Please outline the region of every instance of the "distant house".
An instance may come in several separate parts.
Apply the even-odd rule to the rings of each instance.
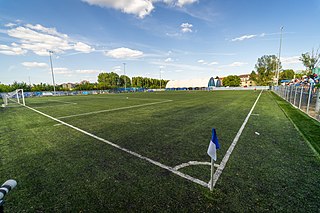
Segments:
[[[241,86],[244,87],[256,86],[256,83],[254,81],[250,80],[250,74],[242,74],[244,75],[239,75],[239,76],[241,80]]]
[[[63,89],[66,90],[72,90],[76,85],[77,84],[69,83],[63,83],[62,86]]]

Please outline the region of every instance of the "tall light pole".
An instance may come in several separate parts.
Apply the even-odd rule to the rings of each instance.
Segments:
[[[123,63],[124,69],[124,77],[125,89],[125,93],[126,91],[126,70],[125,69],[126,63]]]
[[[56,92],[55,85],[54,73],[53,68],[52,57],[51,56],[54,52],[50,50],[48,51],[49,53],[50,60],[52,75],[53,84],[54,90],[54,96]]]
[[[283,28],[283,26],[279,29],[281,30],[280,34],[280,38],[279,53],[278,57],[277,70],[277,87],[279,83],[280,66],[280,60],[281,54],[282,40],[282,34],[284,26]]]

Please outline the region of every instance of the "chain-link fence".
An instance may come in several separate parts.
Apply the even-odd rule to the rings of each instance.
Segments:
[[[313,86],[306,85],[302,86],[291,85],[289,86],[283,86],[273,87],[273,91],[281,97],[310,116],[320,121],[320,89]]]

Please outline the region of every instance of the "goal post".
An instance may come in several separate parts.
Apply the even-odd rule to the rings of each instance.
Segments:
[[[25,100],[24,93],[23,89],[16,89],[15,91],[8,93],[2,93],[1,96],[3,100],[3,102],[2,106],[5,107],[9,105],[10,105],[11,102],[21,105],[25,106]]]

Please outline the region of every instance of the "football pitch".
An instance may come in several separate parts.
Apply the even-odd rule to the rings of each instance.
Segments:
[[[0,159],[0,182],[12,178],[17,180],[18,186],[6,199],[5,209],[9,212],[95,212],[118,211],[224,211],[228,212],[259,211],[319,211],[320,189],[320,159],[316,149],[312,147],[292,120],[286,110],[290,106],[269,91],[183,91],[179,92],[160,92],[31,98],[26,99],[26,106],[1,108],[0,141],[1,152]],[[207,188],[210,177],[210,157],[206,154],[213,127],[217,130],[220,146],[215,167],[215,186],[212,192]],[[313,126],[315,136],[310,138],[319,138],[320,124],[306,117],[305,126]],[[292,115],[299,116],[300,111]]]

